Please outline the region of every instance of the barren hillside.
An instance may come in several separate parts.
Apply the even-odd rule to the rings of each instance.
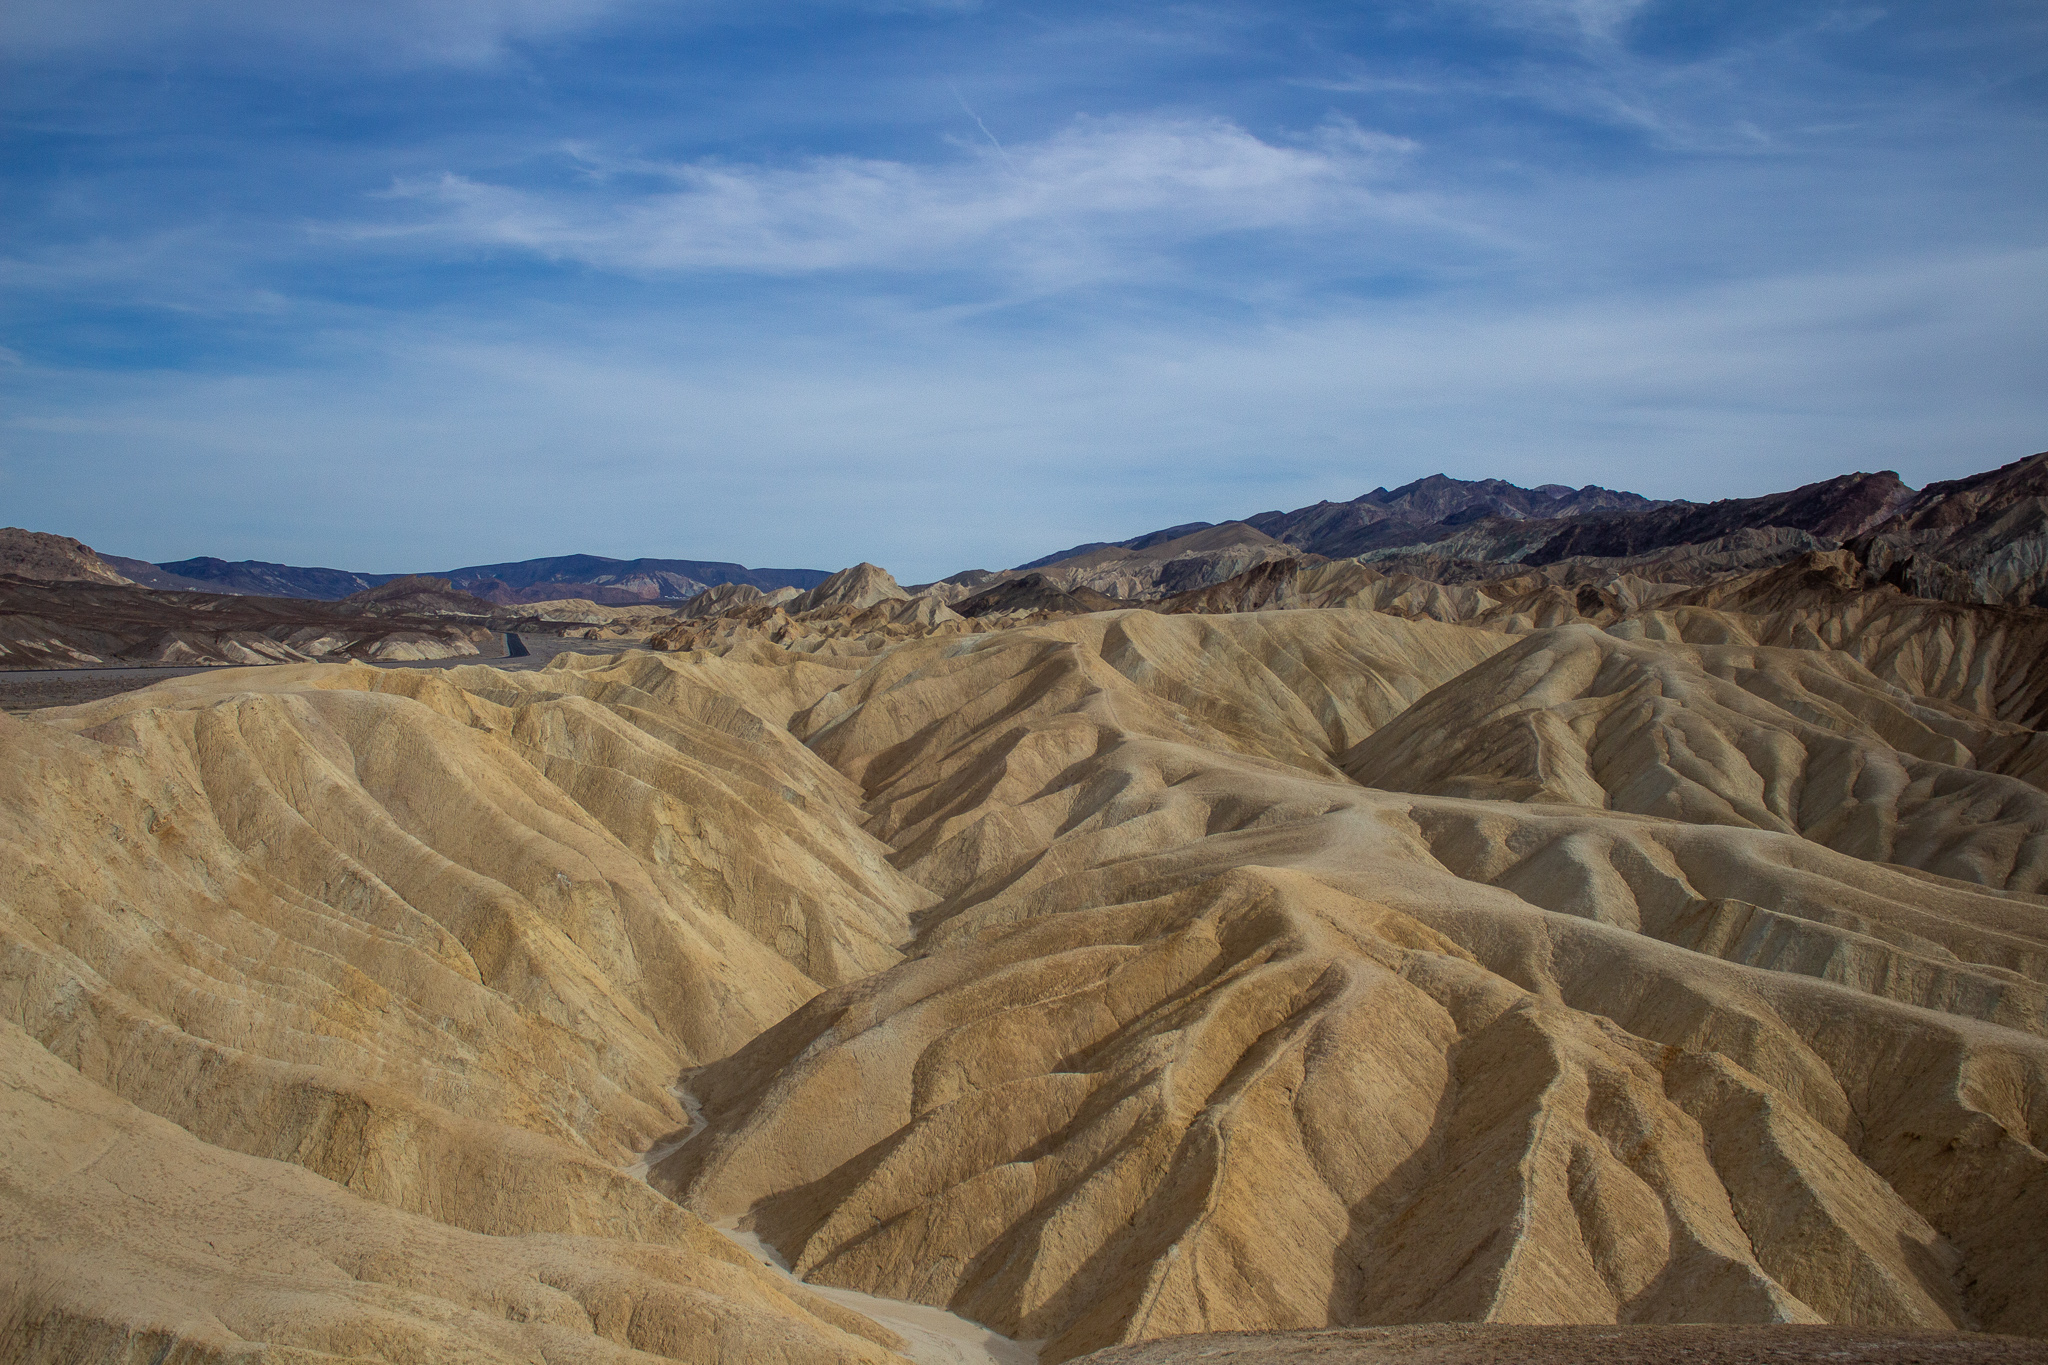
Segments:
[[[4,1351],[9,1359],[863,1360],[922,1347],[744,1254],[712,1224],[757,1236],[808,1282],[948,1308],[1056,1360],[1175,1335],[1431,1322],[1816,1324],[2048,1336],[2048,792],[2043,791],[2044,613],[1848,590],[1821,563],[1690,597],[1432,598],[1441,621],[1348,605],[1212,614],[1124,610],[969,621],[864,566],[788,603],[747,600],[678,626],[668,651],[561,660],[545,671],[388,672],[352,663],[219,671],[0,726],[0,944]]]

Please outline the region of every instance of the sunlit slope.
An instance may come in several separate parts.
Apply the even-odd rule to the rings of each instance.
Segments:
[[[911,911],[931,899],[887,865],[884,847],[860,831],[853,788],[779,728],[745,709],[744,667],[729,664],[722,688],[657,668],[646,691],[573,673],[383,672],[360,666],[268,669],[189,679],[35,722],[0,721],[0,752],[11,776],[0,792],[0,1001],[25,1034],[88,1081],[223,1150],[295,1164],[379,1203],[480,1235],[583,1234],[674,1244],[689,1220],[616,1167],[686,1121],[669,1088],[681,1070],[732,1050],[826,985],[893,963]],[[778,668],[772,688],[804,688],[803,670]],[[753,698],[775,715],[776,693]]]
[[[0,1347],[9,1361],[261,1361],[295,1365],[340,1361],[523,1362],[541,1359],[619,1365],[664,1358],[707,1365],[738,1359],[788,1365],[896,1361],[893,1335],[820,1299],[790,1290],[698,1220],[673,1209],[631,1239],[544,1233],[486,1236],[374,1202],[292,1164],[255,1158],[208,1144],[90,1083],[6,1022],[0,1025],[0,1270],[8,1285]]]
[[[1350,751],[1344,768],[1365,786],[1423,793],[1575,805],[1798,834],[1861,858],[1910,866],[1993,887],[2038,892],[2048,880],[2048,791],[1979,765],[2011,754],[2020,728],[1926,704],[1879,680],[1852,657],[1836,651],[1622,641],[1586,625],[1537,633],[1433,694]]]
[[[1451,658],[1461,627],[1307,610],[1225,618],[1100,617],[971,642],[904,647],[796,720],[815,748],[865,785],[871,822],[906,870],[941,896],[911,961],[826,995],[695,1082],[713,1126],[659,1175],[707,1213],[746,1212],[814,1278],[946,1304],[1070,1356],[1110,1342],[1199,1330],[1474,1318],[1516,1321],[1834,1321],[2048,1331],[2037,1290],[2048,1254],[2048,1043],[2042,1037],[2048,930],[2043,900],[1858,858],[1777,828],[1363,789],[1331,769],[1362,731],[1399,729],[1404,687],[1454,696],[1464,676],[1512,666],[1497,636],[1468,667]],[[1452,749],[1485,717],[1467,709],[1439,732]]]
[[[1866,589],[1854,558],[1838,552],[1755,574],[1730,577],[1684,592],[1613,627],[1617,635],[1707,643],[1744,643],[1839,651],[1850,655],[1877,677],[1925,700],[1959,706],[1978,715],[2038,729],[2048,722],[2048,611],[1930,601],[1885,587]]]
[[[1212,1329],[1410,1322],[1817,1321],[2048,1333],[2048,898],[2039,889],[2038,674],[2025,614],[1900,622],[1791,599],[1733,614],[1702,601],[1526,635],[1345,608],[1176,617],[1133,611],[808,651],[756,639],[712,650],[564,660],[540,674],[309,666],[213,674],[0,728],[0,1060],[5,1066],[0,1343],[34,1342],[44,1359],[127,1359],[131,1332],[176,1331],[213,1353],[323,1351],[369,1359],[879,1359],[890,1336],[729,1258],[696,1216],[746,1216],[811,1279],[948,1306],[1066,1358],[1106,1344]],[[640,1182],[623,1168],[686,1126],[677,1079],[705,1104],[707,1127]]]

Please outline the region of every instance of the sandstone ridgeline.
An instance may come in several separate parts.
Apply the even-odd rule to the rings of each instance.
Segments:
[[[720,585],[645,626],[666,649],[558,658],[545,670],[384,670],[353,661],[220,670],[0,724],[0,1230],[0,1357],[38,1361],[889,1361],[918,1348],[888,1326],[778,1275],[717,1230],[753,1232],[809,1282],[949,1308],[1062,1362],[1105,1348],[1166,1361],[1186,1333],[1348,1330],[1272,1348],[1459,1362],[1524,1339],[1370,1332],[1402,1324],[1621,1324],[1702,1360],[1733,1339],[1660,1324],[1779,1325],[1754,1340],[1789,1358],[1880,1359],[1890,1333],[1981,1361],[2040,1358],[2048,1305],[2048,610],[1916,595],[1857,531],[1709,573],[1565,562],[1437,581],[1354,557],[1216,555],[1200,581],[1132,606],[1054,563],[917,592],[864,565],[802,589]],[[414,620],[454,588],[414,582],[349,608],[362,620]],[[1604,1360],[1648,1358],[1584,1334],[1547,1345]],[[1912,549],[1941,564],[1967,519]],[[2036,1339],[1970,1346],[1958,1329]]]

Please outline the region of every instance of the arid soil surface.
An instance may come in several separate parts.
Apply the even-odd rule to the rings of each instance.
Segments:
[[[128,693],[163,681],[213,671],[205,667],[0,670],[0,712],[21,715],[37,710],[81,704]],[[485,644],[481,657],[371,662],[376,667],[439,670],[487,661],[495,667],[515,672],[544,669],[551,660],[563,653],[607,656],[646,646],[640,641],[590,641],[540,635],[524,637],[530,654],[519,658],[503,658],[503,643]]]
[[[0,670],[0,711],[17,715],[48,708],[74,705],[124,694],[170,679],[207,671],[196,667],[54,670]]]
[[[1080,1358],[1087,1365],[1397,1365],[2037,1365],[2048,1360],[2048,1343],[2022,1338],[1961,1333],[1888,1332],[1826,1326],[1519,1326],[1484,1324],[1431,1324],[1418,1326],[1283,1333],[1224,1333],[1195,1335],[1108,1349]]]
[[[670,647],[422,669],[322,663],[201,671],[93,702],[0,719],[0,1361],[79,1361],[894,1365],[917,1353],[898,1316],[822,1288],[947,1310],[1052,1364],[1211,1332],[1310,1332],[1439,1323],[1665,1324],[1663,1335],[1540,1334],[1578,1354],[1661,1340],[1677,1362],[1775,1360],[1807,1339],[1672,1327],[1834,1325],[1943,1361],[1960,1331],[2048,1337],[2048,612],[1908,599],[1834,552],[1656,601],[1554,585],[1523,600],[1414,599],[1422,620],[1353,604],[1191,615],[1139,610],[966,619],[868,566],[671,631]],[[1489,1361],[1549,1360],[1496,1334],[1469,1338]]]

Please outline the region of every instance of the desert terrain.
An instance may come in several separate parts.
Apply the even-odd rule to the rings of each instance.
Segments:
[[[2034,602],[2042,456],[1955,488],[1915,491],[1863,476],[1744,516],[1587,491],[1431,486],[1239,534],[1234,523],[913,589],[864,564],[802,589],[731,582],[627,631],[598,603],[543,658],[314,661],[206,669],[0,722],[0,1357],[30,1361],[1076,1361],[1878,1360],[1999,1362],[2048,1359],[2048,620]],[[496,619],[429,615],[446,583],[369,588],[351,617],[492,632]],[[1420,554],[1409,523],[1452,527],[1464,554]],[[1558,541],[1602,553],[1473,558]],[[1457,522],[1463,497],[1506,509]],[[76,592],[157,592],[98,578]]]
[[[1106,1350],[1088,1357],[1092,1365],[1288,1365],[1301,1361],[1327,1365],[1488,1365],[1505,1360],[1527,1365],[1747,1365],[1761,1360],[1780,1365],[1935,1365],[1953,1361],[1982,1362],[1987,1365],[2031,1365],[2044,1357],[2039,1342],[1956,1333],[1886,1332],[1826,1327],[1644,1327],[1640,1326],[1536,1327],[1461,1324],[1379,1329],[1336,1329],[1284,1334],[1207,1334]]]

